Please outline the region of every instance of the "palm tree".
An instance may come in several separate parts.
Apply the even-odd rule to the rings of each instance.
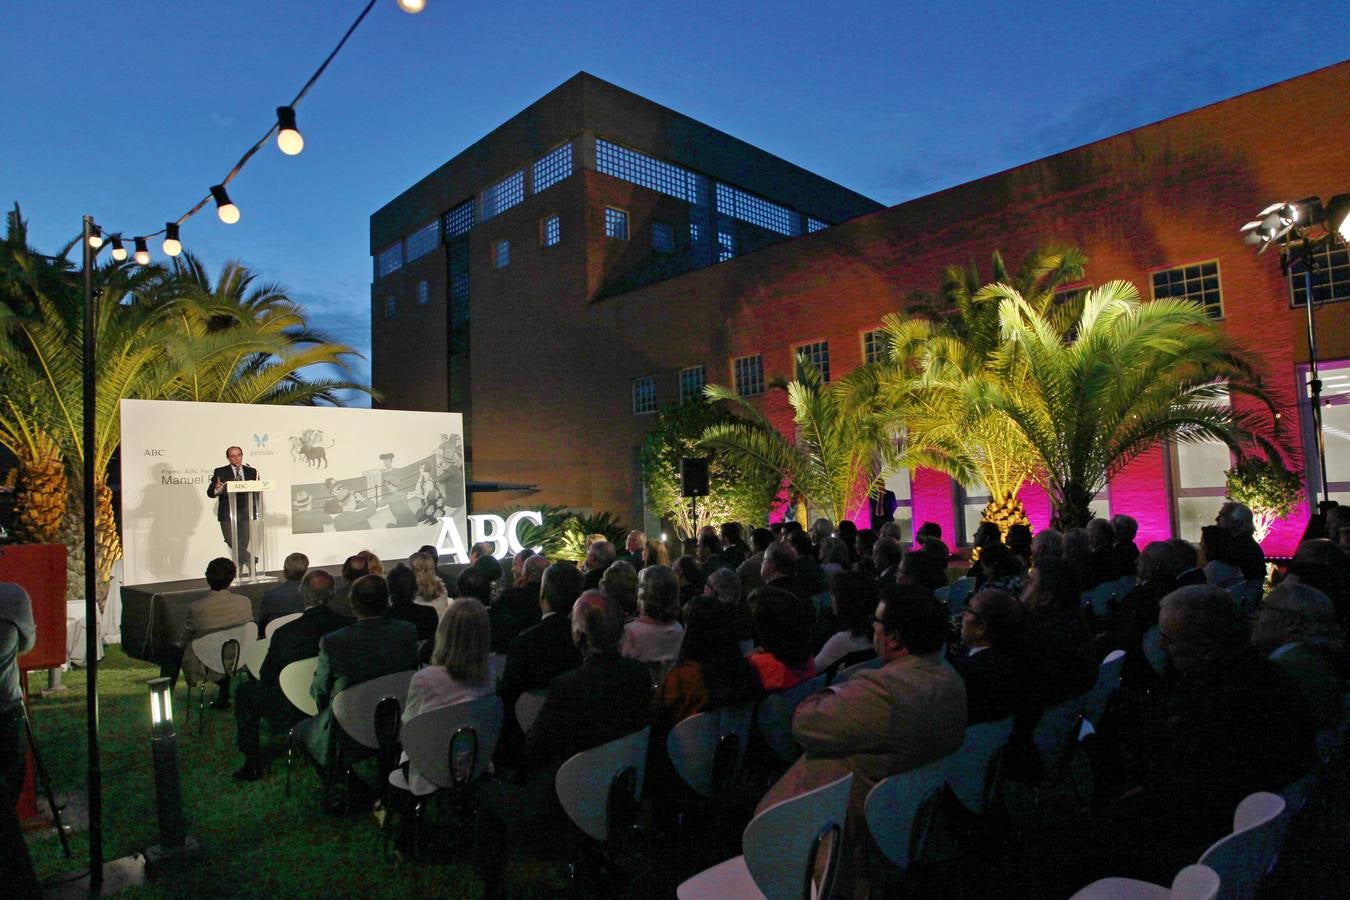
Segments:
[[[1023,483],[1037,478],[1037,458],[1027,439],[1008,418],[989,409],[982,399],[990,385],[1003,385],[1015,394],[1028,376],[1020,357],[1000,355],[999,307],[1005,297],[1018,297],[1061,335],[1070,329],[1082,302],[1056,293],[1059,286],[1082,277],[1087,258],[1074,247],[1046,246],[1029,255],[1015,275],[1010,275],[999,252],[993,254],[994,282],[981,287],[980,274],[974,262],[967,267],[952,266],[945,270],[937,299],[920,297],[911,316],[889,315],[882,320],[890,348],[890,359],[880,364],[877,377],[884,385],[889,404],[906,410],[905,425],[910,444],[940,449],[940,470],[965,484],[982,483],[991,496],[981,518],[997,523],[1004,533],[1014,524],[1028,522],[1018,494]]]
[[[1194,302],[1164,298],[1143,304],[1134,285],[1115,280],[1085,293],[1081,312],[1067,335],[1013,290],[998,285],[992,293],[1000,298],[1000,345],[994,355],[999,365],[1026,373],[1018,384],[981,383],[976,400],[992,414],[1005,415],[1033,450],[1053,503],[1055,528],[1082,526],[1091,518],[1089,503],[1110,477],[1159,440],[1222,441],[1240,455],[1246,447],[1257,443],[1269,458],[1283,458],[1283,446],[1271,436],[1274,409],[1251,359]],[[1233,408],[1228,401],[1233,394],[1255,398],[1272,417]]]

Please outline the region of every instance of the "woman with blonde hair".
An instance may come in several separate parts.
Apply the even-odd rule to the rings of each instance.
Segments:
[[[417,594],[415,600],[418,604],[434,607],[439,616],[443,616],[450,605],[447,589],[436,568],[436,561],[427,553],[417,552],[410,557],[410,562],[417,580]]]
[[[659,565],[670,566],[669,551],[664,541],[649,539],[646,543],[644,551],[644,566]]]
[[[371,551],[367,550],[362,550],[355,555],[366,561],[366,574],[371,574],[384,576],[385,572],[383,565],[379,557]]]

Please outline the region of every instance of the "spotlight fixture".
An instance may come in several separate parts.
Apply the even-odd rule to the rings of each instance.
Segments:
[[[167,222],[165,229],[165,236],[162,246],[162,250],[167,256],[174,257],[178,256],[182,251],[182,247],[179,237],[179,224],[172,222]]]
[[[304,144],[303,138],[297,128],[295,111],[293,107],[285,106],[276,108],[278,123],[277,146],[284,154],[292,156],[298,155],[302,151]]]
[[[120,262],[125,260],[128,255],[127,251],[124,247],[120,235],[113,235],[111,238],[112,249],[111,254],[113,259]]]
[[[1335,195],[1327,203],[1325,207],[1326,224],[1329,231],[1337,235],[1343,243],[1350,244],[1350,193]]]
[[[405,12],[411,14],[417,14],[424,10],[426,4],[425,0],[397,0],[398,6]]]
[[[96,250],[100,249],[104,243],[104,239],[98,226],[91,226],[91,230],[88,239],[89,246]]]
[[[238,208],[231,200],[223,184],[210,187],[210,192],[216,203],[218,217],[226,224],[233,224],[239,222],[240,212]]]
[[[134,240],[134,261],[139,265],[144,266],[149,265],[151,258],[145,237],[136,237]]]

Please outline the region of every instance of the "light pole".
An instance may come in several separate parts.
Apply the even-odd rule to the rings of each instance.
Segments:
[[[95,430],[95,294],[93,286],[93,267],[97,248],[103,243],[91,216],[84,215],[82,231],[84,302],[83,317],[82,387],[83,413],[83,487],[84,582],[86,626],[87,699],[86,704],[88,813],[89,817],[89,877],[91,890],[97,891],[103,880],[103,853],[101,775],[97,681],[100,640],[96,591],[95,494],[94,452]]]
[[[176,734],[173,726],[172,683],[166,676],[149,680],[151,715],[151,743],[159,833],[159,842],[145,851],[147,863],[152,864],[168,857],[194,851],[198,848],[197,842],[186,833],[186,825],[183,813]]]

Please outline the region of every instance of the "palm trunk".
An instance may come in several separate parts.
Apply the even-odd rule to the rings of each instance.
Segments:
[[[64,463],[56,449],[52,447],[46,451],[20,460],[19,496],[16,504],[17,528],[21,540],[33,543],[57,543],[61,541],[63,520],[69,487]]]
[[[101,610],[105,604],[114,563],[121,558],[122,551],[113,508],[113,494],[107,483],[101,480],[95,486],[95,532],[96,598]],[[83,494],[77,490],[72,490],[61,527],[61,542],[67,546],[67,600],[83,599],[85,570],[83,520]]]
[[[1073,528],[1085,527],[1094,515],[1090,506],[1096,494],[1079,483],[1070,481],[1057,494],[1051,493],[1054,510],[1050,527],[1060,531],[1067,531]]]

